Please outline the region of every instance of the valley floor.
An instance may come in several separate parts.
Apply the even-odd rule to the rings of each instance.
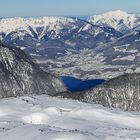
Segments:
[[[129,113],[114,109],[113,110],[103,107],[99,105],[87,104],[76,101],[65,99],[56,98],[45,96],[32,96],[28,97],[10,98],[0,100],[0,140],[140,140],[140,113],[134,112]]]

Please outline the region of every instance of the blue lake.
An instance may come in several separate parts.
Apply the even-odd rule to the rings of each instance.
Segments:
[[[66,86],[69,91],[73,92],[82,91],[92,88],[105,82],[105,80],[103,79],[99,79],[87,80],[83,80],[72,77],[67,76],[63,76],[62,78],[64,83],[65,83]]]

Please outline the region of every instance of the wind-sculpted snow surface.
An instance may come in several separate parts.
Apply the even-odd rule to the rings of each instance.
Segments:
[[[126,74],[113,79],[112,79],[105,83],[101,85],[87,91],[81,95],[80,96],[80,100],[90,103],[95,103],[100,104],[104,106],[109,107],[120,108],[127,111],[131,110],[132,111],[140,111],[140,74]]]
[[[140,113],[124,112],[119,110],[113,109],[113,110],[100,106],[101,105],[88,104],[72,100],[55,98],[46,96],[30,96],[26,97],[14,98],[2,99],[0,102],[0,140],[136,140],[140,138]]]
[[[65,87],[60,79],[52,75],[41,70],[38,65],[34,63],[32,59],[22,51],[20,49],[6,46],[2,44],[0,44],[0,98],[12,96],[18,96],[28,94],[53,94],[57,92],[61,92],[65,91]]]

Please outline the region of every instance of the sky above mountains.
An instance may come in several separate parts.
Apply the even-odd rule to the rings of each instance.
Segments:
[[[127,12],[131,12],[140,13],[140,8],[139,10],[140,4],[140,0],[0,0],[0,17],[9,17],[22,16],[26,17],[33,16],[87,16],[95,14],[98,14],[112,10],[119,10],[117,9],[123,10]]]

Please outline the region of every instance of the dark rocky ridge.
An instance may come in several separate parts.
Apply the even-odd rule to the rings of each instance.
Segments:
[[[33,59],[29,56],[19,49],[15,47],[9,47],[5,45],[1,44],[0,45],[0,98],[6,97],[19,96],[28,94],[48,94],[52,95],[58,92],[62,92],[67,90],[66,89],[62,81],[58,77],[45,72],[39,68],[39,66],[33,62]]]

